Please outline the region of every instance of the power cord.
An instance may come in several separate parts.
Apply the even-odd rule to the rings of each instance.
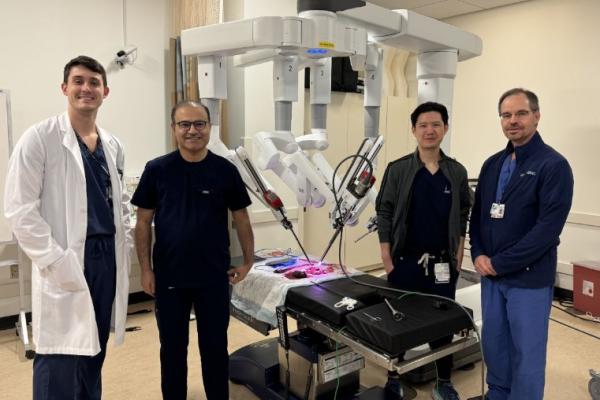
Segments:
[[[557,320],[551,317],[550,316],[550,320],[554,322],[562,325],[566,327],[574,330],[587,335],[596,339],[600,340],[600,336],[595,335],[577,328],[563,322]]]
[[[291,381],[290,374],[290,368],[289,353],[289,349],[285,349],[285,353],[286,363],[287,364],[285,374],[286,385],[285,390],[285,398],[289,400],[290,390]]]
[[[595,317],[590,313],[586,313],[587,319],[571,310],[573,309],[573,300],[569,298],[562,298],[558,297],[553,301],[557,301],[563,308],[559,307],[554,304],[551,306],[570,315],[571,316],[587,322],[600,323],[600,317]],[[600,337],[588,332],[582,330],[566,323],[555,319],[551,317],[550,320],[557,323],[569,328],[585,334],[596,339],[600,339]]]
[[[559,304],[566,308],[563,308],[559,307],[553,304],[552,303],[552,307],[564,312],[572,316],[581,320],[598,324],[599,322],[600,324],[600,317],[595,317],[590,313],[583,314],[587,317],[583,317],[582,315],[576,314],[573,310],[572,312],[573,307],[571,306],[566,306],[560,301],[559,300]]]
[[[305,388],[304,399],[305,400],[309,400],[310,391],[312,386],[313,370],[313,366],[312,362],[309,362],[309,367],[307,380]]]

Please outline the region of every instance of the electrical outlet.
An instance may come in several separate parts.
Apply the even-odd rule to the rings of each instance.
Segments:
[[[590,297],[594,297],[594,282],[590,281],[583,280],[582,285],[582,294]]]
[[[18,279],[19,277],[19,270],[18,265],[11,265],[10,268],[10,279]]]

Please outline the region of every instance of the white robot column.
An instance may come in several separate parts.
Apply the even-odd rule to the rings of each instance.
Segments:
[[[260,133],[271,139],[278,149],[287,153],[294,153],[298,148],[294,136],[291,131],[292,115],[292,103],[298,101],[298,61],[296,56],[282,56],[273,59],[273,93],[275,105],[275,132],[268,134]]]
[[[365,128],[365,137],[370,138],[377,138],[379,134],[379,123],[381,100],[382,77],[383,55],[383,51],[373,43],[369,43],[367,50],[367,54],[365,66],[364,91]]]
[[[311,128],[324,130],[326,129],[327,115],[327,107],[331,101],[331,58],[320,59],[311,66],[310,77],[310,92],[311,114]]]
[[[418,54],[417,59],[418,99],[418,104],[430,101],[437,102],[446,106],[450,119],[452,114],[453,92],[454,79],[456,75],[457,63],[457,50],[450,50],[425,52]],[[450,129],[441,146],[443,150],[446,154],[450,154]]]
[[[275,104],[275,130],[278,131],[291,132],[292,110],[292,103],[298,101],[298,74],[297,65],[298,67],[297,57],[290,56],[286,57],[278,57],[273,60],[273,92]]]
[[[323,58],[314,60],[310,64],[310,94],[311,116],[311,133],[303,135],[297,138],[296,141],[302,150],[317,150],[322,151],[328,148],[328,144],[326,127],[327,119],[327,107],[331,101],[331,58]]]
[[[310,66],[310,93],[311,115],[311,134],[298,138],[298,143],[303,150],[316,149],[321,151],[326,149],[328,145],[326,133],[327,113],[327,107],[331,101],[331,59],[328,55],[329,51],[336,48],[336,24],[337,16],[334,12],[321,10],[308,10],[298,13],[299,17],[310,19],[313,23],[313,47],[307,51],[307,56],[314,59]]]
[[[210,142],[213,146],[224,147],[221,140],[220,133],[220,101],[227,99],[227,71],[226,58],[219,55],[213,55],[209,56],[197,56],[198,66],[198,78],[199,94],[202,102],[209,110],[211,118],[212,131]],[[226,149],[220,149],[218,150],[226,151]]]

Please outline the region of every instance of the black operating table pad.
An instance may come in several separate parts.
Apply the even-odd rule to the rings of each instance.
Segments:
[[[401,293],[360,285],[347,278],[344,278],[315,285],[291,288],[287,293],[285,306],[293,310],[306,313],[346,332],[351,334],[368,346],[394,357],[414,347],[455,333],[472,327],[470,320],[463,310],[453,302],[417,295],[406,295],[399,299]],[[383,287],[394,287],[385,280],[369,275],[360,275],[352,278],[359,281]],[[397,321],[392,318],[392,312],[384,301],[386,297],[393,308],[402,314],[402,319]],[[344,296],[357,301],[348,308],[343,300]]]

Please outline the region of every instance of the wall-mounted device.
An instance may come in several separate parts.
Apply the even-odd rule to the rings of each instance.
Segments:
[[[126,64],[132,65],[137,58],[137,46],[133,45],[130,45],[125,48],[117,52],[114,60],[115,64],[119,66],[122,70]]]

